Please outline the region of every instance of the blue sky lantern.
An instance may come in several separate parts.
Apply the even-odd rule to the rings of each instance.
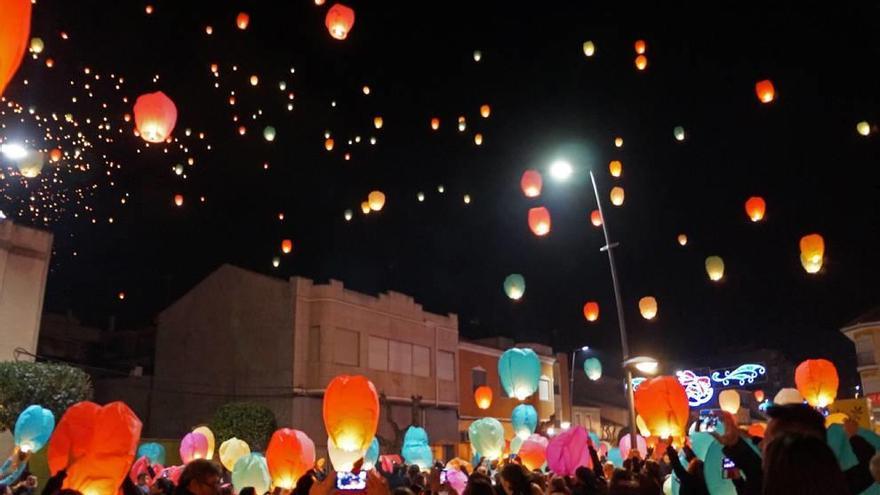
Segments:
[[[592,357],[585,360],[583,365],[586,375],[590,380],[595,381],[602,377],[602,366],[600,361],[596,357]]]
[[[410,426],[406,431],[402,448],[401,454],[407,464],[413,464],[418,465],[420,469],[426,470],[431,468],[433,461],[433,457],[431,449],[429,445],[427,432],[423,428],[415,426]]]
[[[514,432],[516,436],[522,439],[528,438],[535,430],[537,426],[538,420],[537,412],[533,406],[529,404],[520,404],[513,409],[511,421]]]
[[[504,448],[504,430],[502,425],[497,419],[488,417],[476,420],[470,424],[468,431],[471,447],[475,454],[475,458],[484,458],[490,460],[494,460],[498,459],[502,456]]]
[[[498,361],[498,370],[502,386],[509,397],[513,397],[521,401],[535,393],[538,387],[541,370],[540,361],[537,355],[531,348],[511,348],[504,352]]]
[[[380,451],[378,439],[374,437],[371,443],[364,456],[364,460],[363,469],[368,470],[373,469],[378,461]]]
[[[140,458],[145,456],[149,458],[151,464],[156,464],[165,465],[166,455],[166,451],[164,446],[158,443],[153,442],[149,442],[140,445],[137,451],[136,458]]]
[[[47,443],[55,427],[55,419],[53,413],[49,410],[37,405],[31,405],[21,412],[15,424],[14,431],[14,443],[24,452],[37,452]]]
[[[623,468],[623,461],[621,453],[619,447],[614,447],[609,450],[607,456],[607,461],[612,463],[615,467],[619,468]]]
[[[520,274],[510,274],[505,279],[503,285],[505,293],[510,299],[515,300],[521,299],[526,289],[524,277]]]

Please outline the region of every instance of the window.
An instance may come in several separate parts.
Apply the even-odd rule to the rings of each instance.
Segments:
[[[389,341],[387,339],[371,336],[369,337],[368,358],[368,365],[370,369],[385,371],[388,370]]]
[[[409,375],[412,374],[412,344],[394,341],[390,341],[388,357],[389,359],[389,370],[393,372],[405,374]]]
[[[424,346],[414,345],[413,348],[412,366],[414,375],[422,377],[431,377],[431,359],[430,355],[431,349]]]
[[[334,346],[333,351],[334,363],[344,365],[355,366],[359,366],[359,333],[355,331],[336,328],[334,338]]]
[[[479,387],[487,384],[487,374],[486,370],[479,366],[471,369],[472,381],[473,389],[475,390]]]
[[[875,360],[873,340],[871,335],[862,335],[855,339],[855,345],[857,357],[857,366],[868,366],[876,364]]]
[[[437,376],[439,380],[454,381],[455,379],[455,357],[454,353],[446,351],[439,351],[437,361]]]
[[[544,401],[551,401],[551,383],[548,377],[542,376],[539,380],[539,385],[538,389],[539,395],[539,400]]]

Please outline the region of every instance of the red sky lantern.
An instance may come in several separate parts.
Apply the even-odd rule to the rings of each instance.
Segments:
[[[526,197],[536,197],[540,195],[542,188],[542,178],[540,173],[531,169],[525,171],[522,176],[520,184],[523,192]]]
[[[814,407],[826,407],[834,402],[838,392],[839,379],[836,367],[830,361],[823,359],[810,359],[802,362],[795,370],[795,381],[797,389],[808,403]]]
[[[153,143],[160,143],[169,138],[175,126],[177,118],[177,110],[173,101],[163,92],[159,91],[154,93],[143,94],[137,98],[134,107],[134,115],[136,127],[140,135],[145,141]]]
[[[488,409],[492,405],[493,395],[492,389],[488,386],[484,385],[477,388],[474,392],[474,396],[475,402],[478,408],[484,410]]]
[[[248,28],[250,18],[248,13],[244,12],[240,12],[237,16],[236,20],[236,24],[239,30],[244,30]]]
[[[773,83],[769,80],[763,80],[756,83],[755,86],[756,95],[761,102],[766,104],[772,102],[775,98],[775,89]]]
[[[761,390],[759,389],[754,391],[754,396],[756,401],[759,403],[763,402],[763,401],[765,397],[765,393]]]
[[[752,222],[760,222],[764,217],[766,209],[766,204],[763,198],[758,196],[748,198],[745,204],[745,210]]]
[[[353,26],[355,21],[355,14],[354,10],[342,4],[334,4],[328,11],[325,18],[325,24],[331,36],[336,39],[341,40],[345,40]]]
[[[288,254],[292,251],[293,245],[293,244],[292,240],[288,239],[284,239],[281,244],[281,249],[284,254]]]
[[[592,322],[598,321],[599,313],[599,307],[598,303],[593,301],[589,301],[584,305],[583,309],[583,313],[587,321]]]
[[[593,226],[598,227],[602,226],[602,218],[600,213],[598,209],[592,211],[590,216],[591,222]]]
[[[304,432],[287,428],[282,428],[273,433],[266,451],[266,459],[269,473],[274,486],[290,490],[294,488],[301,477],[315,465],[315,444]]]
[[[635,42],[635,52],[639,55],[643,55],[646,51],[646,42],[640,39]]]
[[[6,87],[16,72],[22,60],[24,53],[30,42],[30,30],[32,5],[31,0],[1,0],[0,5],[0,95],[2,95]]]
[[[530,230],[537,236],[543,236],[550,232],[551,224],[550,212],[544,207],[537,207],[535,208],[531,208],[528,213],[528,222]]]

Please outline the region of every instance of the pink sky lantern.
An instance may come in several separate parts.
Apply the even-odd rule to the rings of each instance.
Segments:
[[[192,432],[184,436],[180,443],[179,452],[182,461],[185,465],[196,459],[206,459],[208,452],[208,439],[202,433]]]
[[[628,458],[631,450],[631,435],[626,435],[619,441],[619,448],[621,456],[624,460]],[[645,438],[638,434],[637,439],[637,449],[641,455],[641,459],[646,459],[647,453],[647,444]]]
[[[592,462],[587,447],[589,440],[589,436],[583,426],[578,425],[562,432],[553,438],[547,448],[547,465],[556,474],[562,476],[573,476],[577,468],[583,466],[592,468]]]

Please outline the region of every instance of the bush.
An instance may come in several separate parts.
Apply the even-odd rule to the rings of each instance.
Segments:
[[[265,451],[269,438],[277,428],[277,423],[273,412],[268,408],[258,404],[246,402],[232,402],[219,407],[215,413],[210,427],[216,436],[219,443],[231,438],[236,437],[247,442],[253,452]]]
[[[70,406],[78,402],[92,399],[92,387],[89,376],[80,369],[68,365],[31,362],[0,362],[0,431],[11,430],[20,413],[30,404],[37,404],[52,411],[57,421]]]

